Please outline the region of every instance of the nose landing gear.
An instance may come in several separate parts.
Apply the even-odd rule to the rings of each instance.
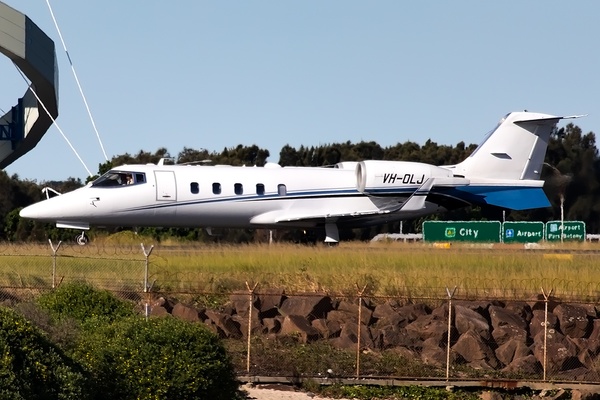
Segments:
[[[75,241],[76,241],[78,245],[84,246],[85,245],[89,242],[89,238],[88,237],[85,233],[85,231],[82,231],[81,234],[76,236]]]

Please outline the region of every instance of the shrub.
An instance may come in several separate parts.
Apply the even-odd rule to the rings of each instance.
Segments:
[[[171,318],[152,318],[147,321],[139,317],[132,317],[123,319],[101,326],[81,337],[74,356],[90,371],[97,385],[96,391],[102,394],[101,398],[136,399],[218,399],[228,400],[236,398],[238,385],[235,379],[233,368],[224,348],[216,335],[210,332],[203,326]]]
[[[71,283],[61,285],[60,287],[39,297],[37,301],[40,307],[46,310],[55,317],[59,319],[66,318],[71,318],[81,323],[99,319],[109,322],[119,318],[133,315],[133,305],[130,304],[117,298],[111,293],[105,290],[99,290],[94,288],[88,284],[82,283]]]
[[[84,399],[89,398],[84,391],[87,386],[83,370],[66,357],[58,348],[50,343],[43,334],[23,317],[12,310],[5,308],[0,308],[0,399]]]

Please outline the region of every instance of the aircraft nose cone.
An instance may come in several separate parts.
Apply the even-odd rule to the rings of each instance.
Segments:
[[[35,218],[36,214],[34,205],[30,205],[22,209],[19,213],[20,217],[24,218],[33,219]]]

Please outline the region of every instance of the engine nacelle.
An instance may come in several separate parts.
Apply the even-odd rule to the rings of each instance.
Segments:
[[[454,175],[447,169],[423,163],[399,161],[387,161],[367,160],[358,163],[355,170],[357,183],[357,190],[363,193],[373,193],[384,192],[397,189],[404,186],[417,188],[423,184],[428,178],[450,178]]]

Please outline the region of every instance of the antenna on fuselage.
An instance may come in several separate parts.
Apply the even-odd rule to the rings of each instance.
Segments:
[[[163,157],[161,158],[160,158],[156,165],[159,166],[163,166],[165,161],[168,160],[172,162],[174,162],[174,158],[172,157]]]

